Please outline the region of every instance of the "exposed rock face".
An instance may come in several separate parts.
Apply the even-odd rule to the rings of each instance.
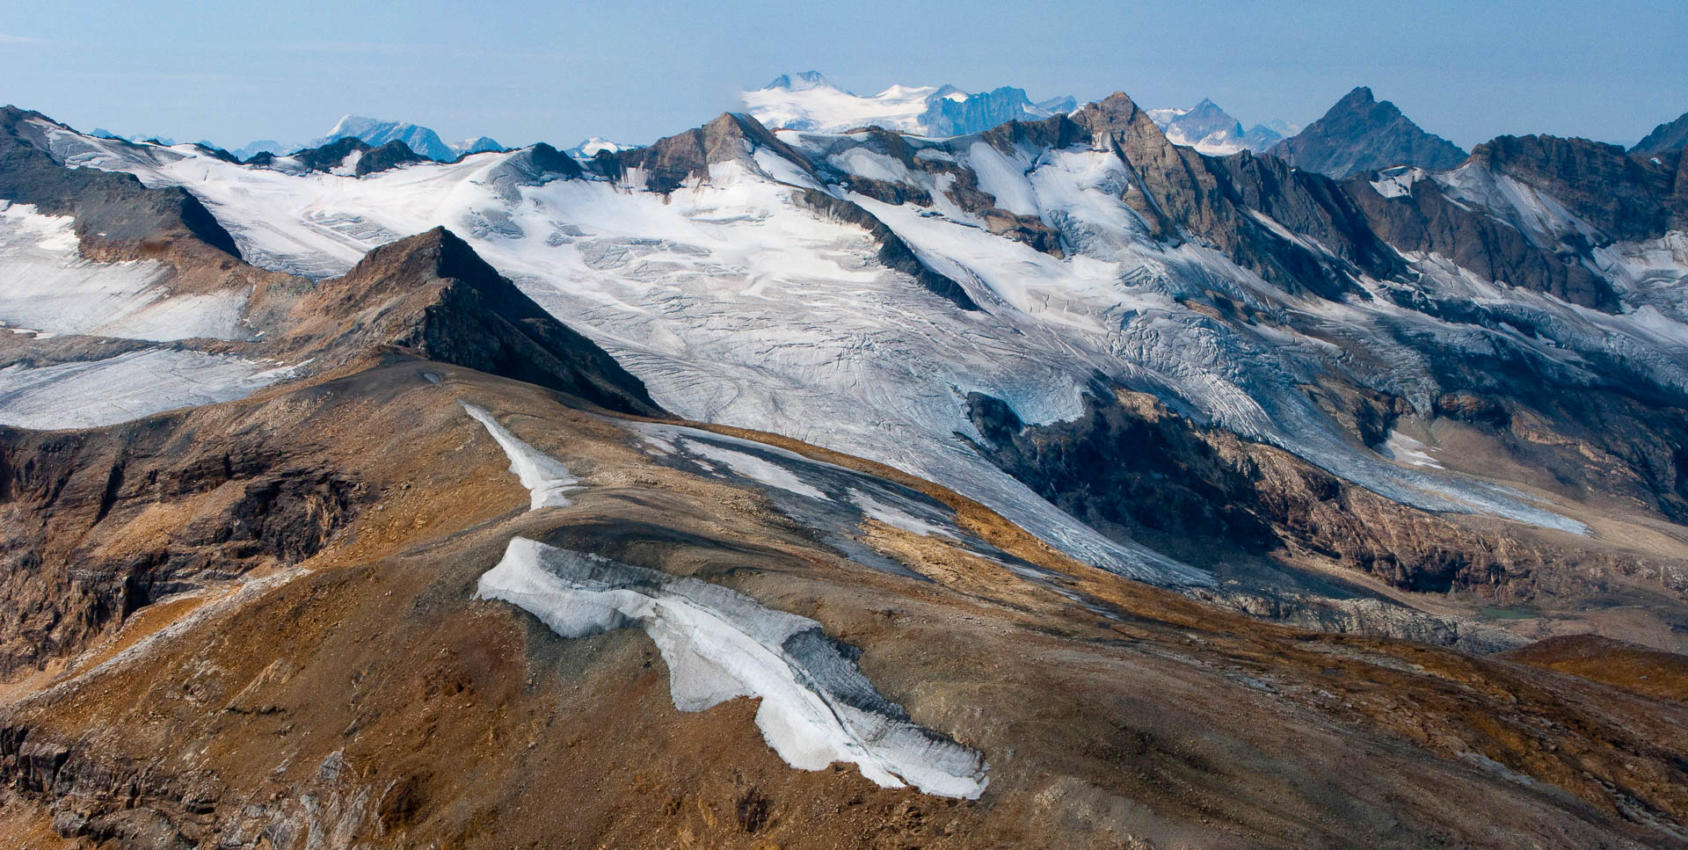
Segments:
[[[1667,230],[1688,228],[1688,186],[1681,185],[1677,156],[1656,157],[1626,155],[1621,147],[1578,139],[1565,139],[1549,136],[1501,136],[1474,149],[1471,159],[1498,174],[1509,176],[1548,193],[1597,229],[1606,241],[1632,241],[1661,237]]]
[[[298,447],[272,445],[256,431],[218,439],[201,439],[186,415],[137,422],[106,431],[57,434],[0,429],[0,516],[7,530],[0,552],[0,677],[77,652],[105,630],[158,598],[238,576],[260,565],[293,565],[318,552],[365,504],[369,495],[353,475],[316,464]]]
[[[1673,121],[1660,124],[1629,151],[1634,154],[1654,154],[1684,150],[1688,145],[1688,112]]]
[[[1489,280],[1554,295],[1580,305],[1609,310],[1617,308],[1617,297],[1607,282],[1584,262],[1591,247],[1585,241],[1562,252],[1537,244],[1520,228],[1450,196],[1445,188],[1431,179],[1416,182],[1411,194],[1385,198],[1360,174],[1343,183],[1347,193],[1362,211],[1372,230],[1401,251],[1436,253]]]
[[[1318,175],[1301,175],[1269,159],[1244,154],[1218,159],[1206,157],[1193,149],[1172,144],[1144,111],[1122,92],[1075,112],[1071,119],[1089,131],[1098,143],[1115,149],[1137,179],[1124,198],[1163,239],[1195,238],[1216,246],[1240,264],[1292,292],[1309,291],[1332,298],[1351,288],[1353,269],[1331,264],[1302,245],[1284,239],[1248,213],[1252,210],[1283,215],[1290,229],[1320,238],[1339,258],[1379,276],[1388,276],[1398,263],[1392,252],[1375,238],[1350,200]]]
[[[1536,594],[1538,582],[1556,585],[1570,572],[1597,562],[1615,572],[1636,572],[1639,563],[1588,551],[1558,549],[1505,533],[1484,533],[1465,528],[1433,514],[1405,507],[1347,482],[1275,448],[1242,440],[1229,432],[1199,427],[1165,408],[1151,396],[1096,388],[1087,396],[1084,415],[1072,421],[1028,427],[1002,401],[976,394],[969,398],[970,415],[986,442],[978,448],[1004,469],[1059,506],[1103,531],[1124,537],[1143,533],[1216,542],[1257,555],[1281,548],[1310,552],[1413,592],[1475,591],[1501,601],[1528,600]]]
[[[552,388],[615,411],[645,415],[664,415],[638,379],[629,374],[597,345],[553,318],[483,260],[463,241],[442,227],[374,250],[345,277],[324,282],[296,309],[301,318],[294,338],[304,349],[329,351],[328,356],[352,357],[374,345],[391,345],[433,359]]]
[[[1451,142],[1422,130],[1389,101],[1376,102],[1370,88],[1358,87],[1340,100],[1323,116],[1294,136],[1271,147],[1270,153],[1299,168],[1339,178],[1400,165],[1412,165],[1434,170],[1452,168],[1465,159],[1465,152]]]
[[[393,140],[375,147],[354,136],[346,136],[320,146],[298,151],[289,155],[309,172],[329,172],[342,167],[353,154],[359,155],[351,169],[354,176],[363,176],[393,169],[403,165],[428,161],[428,158],[415,153],[403,141]],[[248,160],[246,164],[263,167],[272,166],[277,159],[272,153],[262,152]]]
[[[886,266],[913,276],[922,287],[950,301],[963,310],[976,311],[980,308],[957,282],[933,270],[922,262],[901,238],[857,204],[817,190],[806,190],[799,195],[800,202],[824,216],[863,227],[880,246],[877,258]]]

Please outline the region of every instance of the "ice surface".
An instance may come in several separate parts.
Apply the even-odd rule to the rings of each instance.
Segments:
[[[807,483],[787,469],[764,459],[709,443],[695,440],[689,443],[690,451],[723,465],[740,475],[789,492],[815,499],[826,499],[826,494]]]
[[[150,261],[99,263],[81,257],[72,217],[40,215],[33,206],[0,201],[0,321],[60,334],[88,334],[163,341],[200,337],[232,339],[242,337],[241,314],[250,293],[245,290],[192,295],[172,295],[164,284],[168,272],[164,265]]]
[[[165,349],[145,349],[101,360],[28,368],[16,365],[0,369],[0,424],[43,430],[96,427],[136,419],[163,411],[239,399],[292,375],[292,369],[273,367],[236,357]]]
[[[637,625],[656,643],[669,669],[672,701],[681,711],[700,711],[737,696],[761,699],[755,719],[766,741],[790,766],[818,771],[837,761],[856,764],[865,777],[884,787],[911,785],[928,794],[977,799],[988,784],[988,768],[981,754],[915,725],[900,706],[885,700],[814,620],[768,608],[746,595],[702,581],[632,566],[518,537],[511,541],[502,560],[479,579],[477,598],[502,600],[529,612],[566,639]]]
[[[476,405],[460,401],[466,412],[477,421],[481,423],[510,460],[510,470],[531,493],[531,511],[545,507],[565,507],[573,503],[565,494],[581,487],[579,480],[571,475],[566,465],[518,438],[498,423],[490,412]]]

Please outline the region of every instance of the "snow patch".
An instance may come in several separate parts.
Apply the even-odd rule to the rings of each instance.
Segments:
[[[485,409],[467,402],[458,402],[472,418],[481,423],[510,460],[510,470],[531,493],[531,511],[546,507],[566,507],[573,503],[565,494],[581,488],[580,480],[573,476],[562,462],[544,453],[517,437],[498,423],[491,413]]]
[[[712,443],[688,439],[685,446],[690,453],[700,455],[726,467],[736,474],[785,491],[817,500],[827,500],[826,494],[804,481],[790,470],[759,457],[725,448]]]
[[[1427,451],[1428,447],[1424,443],[1396,430],[1391,430],[1386,441],[1381,448],[1381,454],[1394,460],[1411,465],[1441,469],[1443,465]]]
[[[860,508],[865,516],[899,529],[923,536],[939,535],[952,538],[956,536],[941,526],[924,521],[894,506],[878,501],[866,493],[852,488],[849,492],[849,499]]]
[[[518,537],[511,541],[502,560],[480,578],[476,598],[506,601],[532,614],[563,638],[579,638],[637,624],[656,644],[669,669],[672,701],[682,711],[698,712],[738,696],[761,699],[755,720],[767,743],[792,767],[818,771],[837,761],[856,764],[864,776],[885,788],[911,785],[928,794],[976,800],[988,785],[987,764],[979,753],[915,725],[900,706],[885,700],[816,621],[765,607],[746,595],[702,581],[632,566]]]

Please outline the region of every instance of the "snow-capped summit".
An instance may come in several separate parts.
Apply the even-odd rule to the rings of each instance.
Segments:
[[[1245,131],[1241,123],[1212,101],[1204,98],[1195,107],[1152,109],[1147,113],[1174,144],[1189,146],[1209,155],[1228,155],[1245,150],[1262,152],[1298,129],[1281,122],[1258,124]]]
[[[825,76],[818,72],[812,70],[795,74],[782,74],[769,83],[766,89],[782,89],[792,91],[801,91],[824,87],[836,88]]]
[[[487,136],[481,136],[474,139],[465,140],[452,146],[454,150],[463,155],[486,152],[502,152],[507,149],[495,140]]]
[[[410,123],[387,121],[362,116],[346,115],[321,140],[325,143],[348,137],[356,137],[373,146],[378,146],[394,140],[402,141],[416,153],[437,161],[451,161],[457,158],[458,152],[448,145],[431,129]]]
[[[599,137],[593,136],[568,149],[563,152],[574,158],[584,160],[592,159],[600,152],[608,152],[613,154],[632,149],[637,146],[624,144]]]
[[[1033,103],[1022,89],[1005,86],[988,92],[970,93],[953,86],[913,86],[893,85],[873,96],[860,96],[838,86],[816,71],[781,75],[760,90],[742,92],[742,100],[753,116],[771,128],[837,133],[869,125],[930,137],[946,137],[980,132],[1011,120],[1037,120],[1074,109],[1075,103],[1071,96]]]

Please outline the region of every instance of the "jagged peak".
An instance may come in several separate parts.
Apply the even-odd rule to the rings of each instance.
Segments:
[[[1333,108],[1351,108],[1362,105],[1377,103],[1373,91],[1367,86],[1357,86],[1339,100]],[[1384,105],[1394,106],[1385,100]]]
[[[438,226],[427,231],[377,247],[364,256],[341,280],[360,281],[378,277],[443,278],[460,280],[473,284],[499,278],[498,272],[475,252],[471,246],[446,227]]]
[[[770,82],[764,89],[781,89],[793,91],[801,91],[819,88],[839,88],[818,71],[810,70],[793,74],[782,74]]]

